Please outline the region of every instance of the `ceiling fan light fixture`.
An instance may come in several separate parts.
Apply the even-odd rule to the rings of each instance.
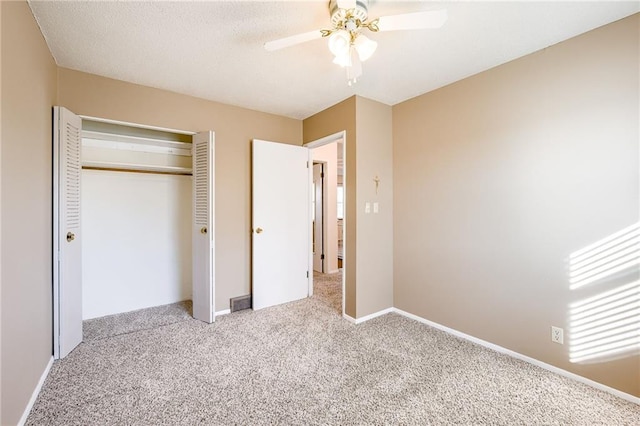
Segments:
[[[337,57],[348,53],[350,46],[350,36],[347,32],[343,30],[339,30],[332,33],[329,39],[328,46],[331,53]]]
[[[440,27],[447,21],[447,11],[443,9],[384,16],[369,20],[368,12],[369,0],[329,0],[329,8],[331,27],[283,38],[265,43],[265,48],[270,51],[276,50],[296,44],[321,38],[328,38],[328,48],[334,56],[333,62],[341,67],[346,69],[348,84],[355,83],[362,74],[362,62],[366,61],[376,52],[378,42],[370,39],[363,34],[365,30],[375,33],[388,31],[405,30],[417,30]]]
[[[338,65],[341,67],[350,67],[351,65],[351,55],[350,53],[351,49],[348,49],[339,55],[336,55],[333,61],[333,63]]]
[[[343,27],[346,20],[350,18],[364,22],[365,22],[368,16],[368,6],[369,0],[329,0],[329,11],[331,24],[335,28]]]
[[[361,33],[354,42],[354,46],[359,56],[360,60],[364,62],[371,57],[376,50],[378,43],[370,39]]]

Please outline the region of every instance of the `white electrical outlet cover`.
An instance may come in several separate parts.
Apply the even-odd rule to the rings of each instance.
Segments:
[[[551,329],[551,341],[559,344],[563,344],[564,339],[563,338],[563,329],[559,327],[552,326]]]

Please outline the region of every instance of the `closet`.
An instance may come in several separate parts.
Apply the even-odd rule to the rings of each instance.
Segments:
[[[208,322],[214,321],[214,170],[214,132],[191,133],[79,116],[62,107],[54,107],[53,158],[53,264],[54,358],[62,358],[82,341],[82,320],[193,299],[193,317]]]

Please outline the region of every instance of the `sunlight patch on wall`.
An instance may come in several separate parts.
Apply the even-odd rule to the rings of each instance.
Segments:
[[[569,258],[569,275],[570,289],[573,290],[595,282],[603,280],[613,275],[624,271],[640,264],[640,222],[624,229],[571,254]]]
[[[640,282],[638,276],[640,261],[640,223],[636,223],[575,252],[569,258],[569,275],[570,289],[574,291],[590,284],[595,285],[612,284],[626,278],[627,283],[569,305],[569,358],[572,363],[589,362],[599,362],[629,356],[640,353]]]
[[[582,362],[597,358],[614,358],[640,351],[640,281],[636,281],[570,305],[570,346],[569,351],[570,361],[575,363]]]

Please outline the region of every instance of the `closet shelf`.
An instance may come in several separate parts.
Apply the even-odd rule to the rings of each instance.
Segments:
[[[115,151],[130,152],[138,152],[177,156],[190,157],[192,156],[191,149],[185,149],[179,148],[127,142],[122,142],[102,140],[87,138],[82,138],[82,148],[90,148],[107,149]]]
[[[82,130],[82,139],[91,139],[103,142],[103,143],[114,142],[121,142],[127,144],[146,145],[158,147],[171,148],[181,150],[191,151],[192,144],[187,142],[169,141],[167,140],[147,138],[138,136],[122,135],[112,133],[100,132],[92,130]]]

